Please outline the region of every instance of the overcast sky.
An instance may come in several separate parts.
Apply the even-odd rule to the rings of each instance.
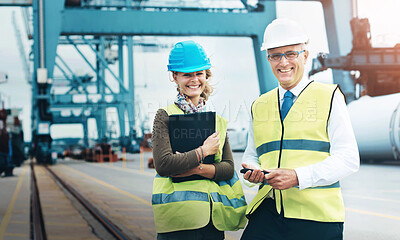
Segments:
[[[245,122],[248,118],[248,109],[252,101],[257,97],[259,93],[254,56],[250,39],[244,38],[229,38],[191,37],[196,41],[203,45],[211,59],[214,77],[213,81],[216,90],[210,101],[217,111],[222,111],[232,124],[243,124],[237,115],[240,108],[244,113]],[[14,10],[21,31],[26,53],[30,53],[30,44],[27,40],[22,22],[19,8],[0,7],[0,72],[7,72],[9,76],[9,82],[0,85],[0,93],[5,101],[7,107],[15,107],[24,109],[21,116],[23,120],[26,140],[30,139],[30,113],[31,91],[23,71],[21,59],[16,42],[14,27],[12,23],[12,14]],[[158,52],[144,52],[137,48],[135,54],[135,82],[138,87],[136,91],[137,98],[146,109],[146,113],[150,120],[150,126],[154,111],[159,107],[165,105],[176,95],[174,84],[168,81],[169,76],[166,70],[169,49],[165,49]],[[394,0],[359,0],[359,15],[370,19],[374,46],[391,46],[400,41],[400,1]],[[304,26],[311,39],[310,45],[311,57],[320,52],[328,52],[321,5],[317,2],[302,2],[296,3],[284,1],[286,2],[278,2],[277,15],[291,17]],[[59,47],[58,51],[70,65],[73,71],[90,72],[81,59],[69,47]],[[331,82],[330,72],[326,71],[315,78],[319,81],[326,82]],[[174,42],[190,39],[181,37],[162,38]],[[143,84],[147,84],[147,88],[142,88]]]

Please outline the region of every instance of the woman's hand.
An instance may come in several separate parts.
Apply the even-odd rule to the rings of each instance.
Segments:
[[[218,136],[219,132],[217,131],[208,137],[204,142],[202,146],[204,154],[204,157],[211,155],[216,154],[218,150],[220,145],[219,138]]]

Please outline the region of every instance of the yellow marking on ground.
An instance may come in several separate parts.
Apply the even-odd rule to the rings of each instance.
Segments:
[[[372,212],[356,209],[350,208],[346,208],[347,211],[359,213],[369,215],[380,217],[392,219],[396,220],[400,220],[400,217],[394,216],[383,214]]]
[[[6,213],[3,218],[1,222],[0,229],[0,239],[3,239],[6,233],[6,230],[11,218],[12,212],[18,195],[22,185],[23,180],[27,167],[27,165],[25,165],[22,172],[20,176],[15,190],[12,197],[9,205],[7,209]]]
[[[400,200],[388,199],[372,197],[358,195],[350,194],[344,194],[344,197],[354,197],[363,199],[367,199],[377,201],[382,201],[389,202],[400,203]]]
[[[18,233],[7,233],[4,235],[8,236],[21,237],[28,237],[29,235],[28,234]]]
[[[54,222],[46,222],[46,225],[57,226],[82,226],[84,227],[88,225],[86,224],[74,223],[70,223]]]
[[[10,223],[17,224],[29,224],[29,222],[27,221],[10,221]]]
[[[118,188],[110,184],[104,182],[88,175],[86,174],[69,167],[65,166],[67,165],[60,164],[60,166],[69,170],[76,173],[76,174],[80,175],[97,183],[104,186],[114,190],[120,193],[138,201],[146,205],[150,206],[152,205],[151,202],[148,201],[132,194]]]
[[[155,175],[155,173],[142,171],[134,169],[124,168],[115,166],[113,167],[112,168],[106,165],[95,164],[94,166],[95,166],[112,169],[120,171],[128,172],[138,174],[144,175],[152,177],[156,176]]]

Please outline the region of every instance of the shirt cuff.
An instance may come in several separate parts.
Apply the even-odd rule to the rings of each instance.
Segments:
[[[240,177],[244,185],[250,188],[252,188],[256,186],[260,186],[262,184],[260,183],[254,183],[250,182],[247,180],[243,178],[244,173],[243,175],[242,173]],[[260,167],[256,165],[254,166],[254,163],[248,162],[244,162],[250,164],[251,164],[256,168],[254,169],[261,169]]]
[[[294,169],[297,175],[298,180],[299,184],[299,190],[302,190],[306,188],[311,187],[313,186],[312,175],[310,167],[302,167]]]
[[[260,183],[254,183],[250,182],[247,180],[246,180],[242,177],[241,176],[243,184],[248,187],[251,188],[256,187],[254,186],[259,186],[262,184]]]

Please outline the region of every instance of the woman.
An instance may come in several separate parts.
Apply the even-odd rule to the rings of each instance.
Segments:
[[[205,140],[202,146],[187,152],[172,152],[168,128],[169,115],[193,113],[206,111],[206,101],[213,90],[208,81],[212,75],[210,70],[211,64],[203,48],[198,44],[192,41],[178,42],[169,55],[168,70],[172,72],[173,81],[177,84],[178,94],[173,104],[158,110],[154,122],[152,140],[154,162],[157,173],[153,186],[153,193],[152,200],[155,223],[159,240],[168,239],[211,239],[215,240],[224,239],[224,231],[233,231],[244,227],[246,220],[244,216],[246,209],[246,204],[241,186],[234,168],[233,158],[226,133],[227,120],[217,115],[216,120],[216,131]],[[193,175],[200,175],[206,179],[178,182],[172,181],[172,177],[186,177]],[[201,161],[206,157],[215,154],[214,163],[210,164],[205,164]]]

